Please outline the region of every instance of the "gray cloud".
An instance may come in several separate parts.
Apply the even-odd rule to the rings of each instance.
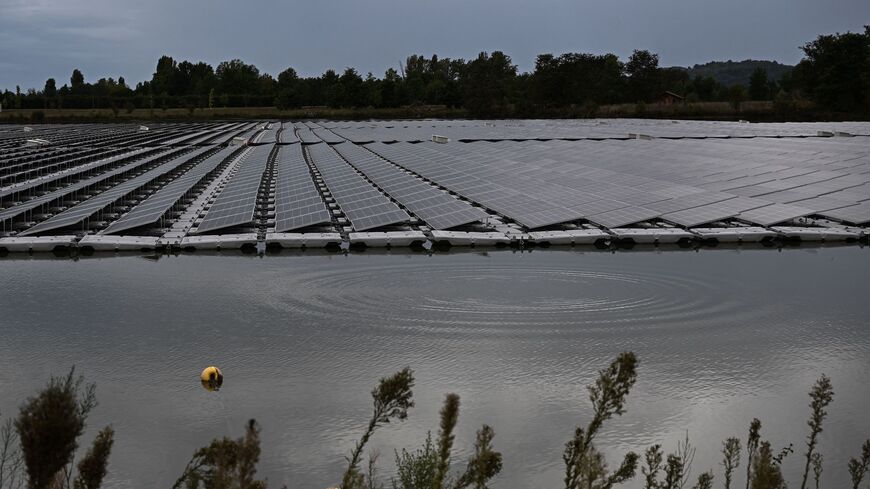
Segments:
[[[89,81],[106,76],[123,76],[132,82],[149,78],[160,54],[212,63],[237,57],[256,64],[261,70],[275,74],[291,65],[304,75],[316,75],[327,69],[352,66],[379,74],[412,53],[468,58],[483,50],[505,50],[524,71],[532,68],[537,53],[583,51],[628,56],[635,47],[659,52],[663,65],[688,65],[714,60],[756,58],[795,63],[801,58],[799,46],[821,33],[861,29],[870,17],[870,3],[863,0],[820,2],[813,0],[733,0],[729,2],[705,0],[610,0],[599,2],[579,0],[440,0],[345,0],[313,1],[259,0],[255,1],[203,0],[130,2],[126,0],[7,0],[0,40],[0,87],[40,87],[49,76],[66,83],[73,68],[81,69]]]

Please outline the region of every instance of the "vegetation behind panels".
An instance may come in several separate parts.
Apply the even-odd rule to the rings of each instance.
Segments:
[[[329,70],[317,77],[302,77],[291,67],[274,77],[238,59],[220,63],[216,68],[203,62],[178,61],[168,56],[161,57],[151,79],[131,87],[124,78],[103,78],[89,84],[80,70],[74,70],[68,82],[60,86],[54,78],[48,79],[42,89],[4,91],[0,96],[4,110],[1,119],[12,122],[27,117],[35,121],[64,117],[179,118],[245,116],[245,108],[269,108],[258,116],[283,116],[356,118],[379,117],[592,117],[600,116],[727,117],[745,113],[782,119],[865,118],[870,114],[870,25],[863,32],[820,36],[803,46],[804,58],[793,69],[770,62],[711,63],[690,68],[660,68],[658,55],[638,49],[626,60],[612,54],[571,53],[538,55],[533,71],[521,73],[504,52],[482,53],[470,60],[411,55],[398,69],[389,68],[382,77],[348,68],[341,72]]]

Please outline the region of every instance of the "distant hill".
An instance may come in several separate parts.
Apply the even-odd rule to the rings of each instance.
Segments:
[[[758,67],[764,68],[767,72],[769,79],[779,80],[783,74],[791,71],[795,66],[781,64],[775,61],[755,60],[733,61],[729,60],[724,62],[717,61],[711,62],[701,65],[697,64],[690,68],[678,67],[687,71],[692,79],[699,74],[702,77],[711,76],[720,83],[726,86],[741,84],[748,86],[752,72]]]

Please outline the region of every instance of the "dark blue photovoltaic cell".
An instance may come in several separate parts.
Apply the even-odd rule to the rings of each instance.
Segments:
[[[443,230],[478,221],[483,221],[488,215],[484,211],[456,198],[390,163],[362,147],[350,144],[341,144],[333,147],[353,166],[407,209],[421,218],[433,229]]]
[[[22,232],[19,236],[29,236],[78,224],[86,220],[92,215],[120,199],[160,177],[174,170],[185,163],[210,149],[204,148],[175,158],[157,167],[127,181],[123,182],[36,225]]]
[[[295,144],[280,147],[275,165],[276,177],[275,208],[275,232],[285,232],[319,224],[331,223],[332,216],[325,204],[313,180],[308,166],[304,158],[301,145]]]
[[[141,226],[152,224],[159,220],[178,200],[208,174],[214,170],[231,154],[238,149],[235,147],[227,147],[208,157],[146,199],[105,229],[102,234],[114,234]]]
[[[196,229],[195,233],[202,233],[253,222],[256,209],[257,197],[263,174],[267,168],[269,154],[274,146],[271,145],[253,146],[243,157],[238,168],[217,197]]]
[[[339,157],[337,153],[327,144],[314,144],[306,147],[313,164],[317,167],[324,181],[343,212],[349,219],[354,230],[361,231],[409,221],[410,216],[358,174],[355,170]]]

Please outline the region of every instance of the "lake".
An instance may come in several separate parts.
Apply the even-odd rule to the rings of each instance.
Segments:
[[[698,448],[693,475],[712,468],[721,485],[720,445],[729,435],[745,439],[752,417],[762,419],[762,435],[777,448],[794,442],[796,453],[786,460],[785,473],[793,485],[798,481],[809,413],[807,391],[822,372],[832,377],[836,395],[819,445],[826,462],[823,485],[843,488],[848,480],[846,464],[870,435],[870,303],[867,284],[870,262],[866,246],[773,249],[636,250],[615,252],[580,249],[457,251],[429,254],[406,251],[329,254],[135,256],[70,259],[10,257],[0,259],[0,412],[7,418],[52,375],[64,375],[71,365],[96,384],[99,406],[93,411],[83,444],[89,444],[98,428],[111,423],[117,432],[106,487],[168,488],[196,449],[218,436],[241,436],[246,419],[256,418],[262,427],[262,454],[258,472],[274,487],[322,489],[339,482],[347,456],[371,414],[371,391],[378,379],[409,365],[416,371],[415,406],[406,422],[387,425],[374,435],[371,448],[380,452],[381,477],[389,485],[395,449],[417,447],[430,429],[437,434],[439,409],[445,393],[456,392],[463,398],[453,468],[459,470],[472,449],[475,430],[484,422],[495,427],[495,447],[504,454],[504,470],[494,483],[498,488],[562,487],[562,451],[576,424],[586,424],[591,413],[585,387],[620,351],[634,350],[640,358],[639,376],[625,415],[606,424],[598,443],[615,467],[626,450],[641,451],[657,442],[670,452],[687,432]],[[226,378],[222,390],[210,394],[199,385],[199,371],[211,364],[220,366]]]

